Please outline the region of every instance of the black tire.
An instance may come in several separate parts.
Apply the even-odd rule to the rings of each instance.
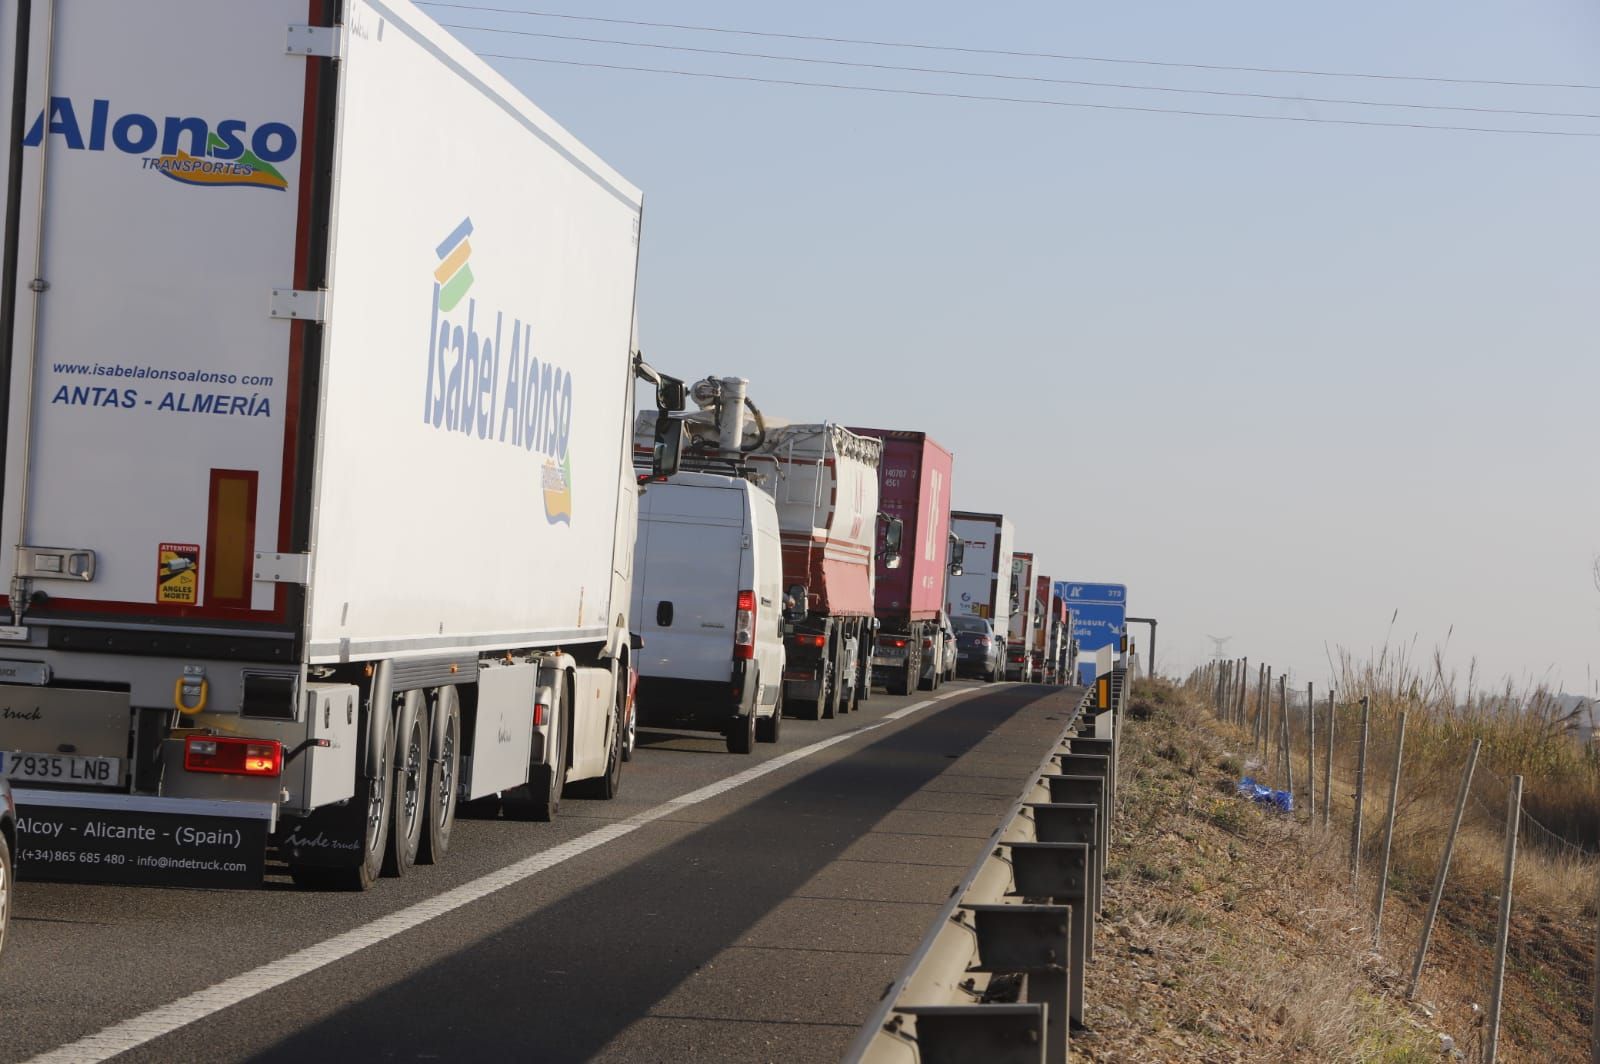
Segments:
[[[613,800],[620,791],[624,744],[623,718],[627,691],[619,689],[616,696],[617,721],[609,747],[606,770],[600,777],[584,780],[570,786],[575,797],[598,800]]]
[[[7,935],[14,880],[14,867],[11,851],[4,834],[0,832],[0,954],[3,954]]]
[[[426,822],[417,859],[420,864],[439,864],[447,853],[457,811],[461,741],[461,716],[459,698],[454,685],[438,689],[429,723],[430,752],[428,777]]]
[[[823,710],[822,715],[824,719],[833,719],[839,716],[843,687],[838,671],[841,653],[839,636],[835,635],[830,641],[829,667],[827,671],[829,682],[825,701],[819,698]]]
[[[386,876],[403,877],[416,862],[428,817],[428,800],[429,713],[426,697],[419,691],[407,692],[408,711],[400,714],[400,723],[405,726],[404,733],[396,736],[393,782],[392,824],[386,849],[383,871]]]
[[[758,719],[753,705],[750,712],[738,715],[730,724],[726,736],[726,745],[729,753],[747,755],[752,753],[756,742]]]
[[[781,724],[784,707],[784,701],[782,687],[780,683],[774,709],[771,717],[758,718],[756,724],[756,740],[761,743],[778,743],[781,733]]]
[[[562,794],[565,788],[570,745],[571,719],[569,709],[571,693],[564,678],[559,684],[560,703],[552,708],[552,719],[556,722],[555,733],[551,735],[552,764],[547,762],[531,766],[529,783],[502,795],[502,809],[509,819],[546,822],[553,821],[559,812]]]
[[[637,704],[629,704],[626,709],[621,758],[623,762],[631,762],[634,758],[637,742]]]
[[[313,890],[366,891],[376,883],[383,871],[392,819],[395,753],[398,721],[393,715],[383,739],[377,778],[360,773],[356,782],[356,794],[366,788],[367,800],[364,815],[363,851],[361,863],[348,867],[333,867],[290,865],[291,877],[298,887]],[[362,748],[358,753],[358,764],[366,765],[366,751]]]

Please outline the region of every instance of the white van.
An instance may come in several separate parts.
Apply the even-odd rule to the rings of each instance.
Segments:
[[[714,472],[679,472],[670,481],[649,483],[641,500],[635,562],[632,617],[643,644],[636,658],[639,673],[638,726],[723,731],[730,753],[750,753],[755,742],[777,742],[781,725],[784,664],[782,558],[776,507],[771,495],[744,478]]]

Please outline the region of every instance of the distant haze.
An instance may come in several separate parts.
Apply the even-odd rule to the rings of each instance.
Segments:
[[[1590,569],[1599,547],[1600,140],[1217,119],[891,96],[493,60],[519,87],[646,191],[639,301],[642,345],[654,364],[679,376],[746,375],[755,401],[777,416],[927,430],[955,453],[954,504],[1004,514],[1053,577],[1128,583],[1131,612],[1160,618],[1160,666],[1176,672],[1211,657],[1207,634],[1232,637],[1226,652],[1291,668],[1298,680],[1327,680],[1326,645],[1365,654],[1391,636],[1426,653],[1447,638],[1451,664],[1592,694],[1600,605]],[[813,34],[1231,65],[1573,83],[1600,81],[1600,19],[1590,2],[1241,3],[989,4],[896,1],[794,5],[609,0],[566,8],[574,13]],[[1255,74],[879,49],[433,9],[441,21],[715,48],[1074,79],[1505,109],[1600,113],[1600,92]],[[792,79],[1292,116],[1600,132],[1600,121],[1169,94],[881,72],[461,32],[480,51]]]

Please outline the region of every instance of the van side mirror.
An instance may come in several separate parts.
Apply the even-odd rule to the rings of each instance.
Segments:
[[[652,479],[664,479],[676,473],[680,467],[684,437],[683,422],[663,411],[657,415],[652,453],[651,474]]]
[[[784,605],[784,616],[787,621],[796,622],[804,620],[808,614],[808,589],[805,585],[797,584],[791,586],[786,593]]]

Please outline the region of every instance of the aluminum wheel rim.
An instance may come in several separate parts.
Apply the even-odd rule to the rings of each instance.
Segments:
[[[438,822],[441,826],[447,821],[454,787],[454,768],[456,739],[455,730],[455,721],[453,717],[447,724],[441,755],[442,760],[437,798]]]

